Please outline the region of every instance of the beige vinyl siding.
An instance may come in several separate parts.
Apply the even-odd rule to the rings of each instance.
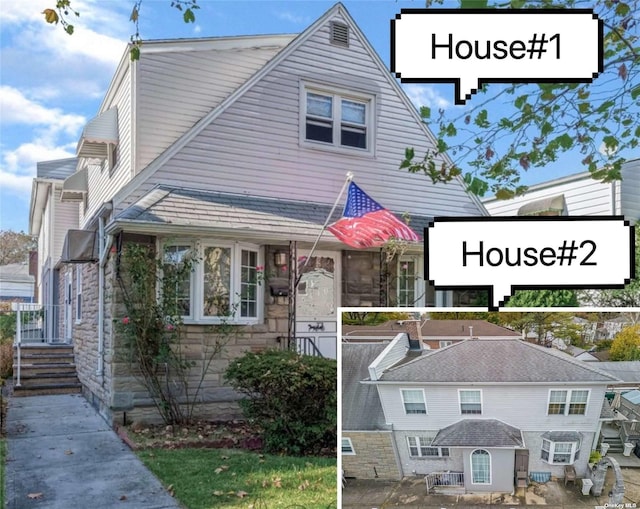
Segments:
[[[221,102],[267,62],[278,51],[279,47],[268,47],[220,51],[213,50],[201,51],[154,53],[146,53],[139,63],[138,76],[139,102],[137,107],[138,127],[138,149],[136,171],[140,171]]]
[[[507,200],[498,200],[492,199],[484,201],[484,205],[492,216],[517,216],[518,209],[529,202],[564,194],[569,215],[573,216],[580,215],[610,215],[614,213],[612,201],[612,184],[607,184],[594,180],[587,174],[581,174],[576,176],[538,186],[532,186],[526,195]]]
[[[65,238],[68,230],[78,228],[78,204],[73,202],[60,202],[61,188],[56,186],[53,201],[53,203],[49,203],[48,206],[54,206],[54,220],[50,232],[53,232],[53,251],[51,254],[52,261],[54,265],[59,261],[61,256]]]
[[[101,165],[89,165],[88,172],[88,186],[87,209],[83,212],[84,207],[80,205],[80,226],[85,227],[87,223],[103,204],[111,199],[132,177],[131,159],[132,155],[132,115],[131,111],[132,105],[132,97],[131,68],[129,65],[117,89],[112,102],[103,106],[103,112],[115,106],[118,108],[118,135],[119,143],[117,149],[117,160],[113,169],[109,169],[106,161]]]
[[[459,385],[425,386],[394,384],[383,384],[378,386],[380,398],[385,415],[386,422],[393,423],[395,430],[438,429],[448,426],[464,418],[497,419],[520,429],[532,431],[560,430],[589,431],[596,428],[601,409],[605,390],[605,386],[567,386],[560,384],[551,384],[547,386],[503,385],[490,386],[482,385],[465,386]],[[549,389],[586,389],[591,389],[586,415],[547,415]],[[400,388],[424,388],[428,414],[405,414],[400,393]],[[482,389],[482,415],[460,415],[457,389],[461,388]]]
[[[419,155],[431,146],[421,126],[359,41],[352,36],[349,49],[329,44],[328,22],[234,103],[152,176],[120,206],[132,203],[158,184],[193,187],[203,189],[333,204],[349,170],[355,174],[354,179],[367,193],[391,210],[422,215],[481,215],[480,208],[465,192],[459,182],[434,185],[424,176],[411,174],[398,168],[406,147],[413,146]],[[337,152],[327,149],[313,149],[299,143],[301,78],[312,84],[339,86],[347,90],[354,82],[361,86],[353,91],[375,94],[375,156],[353,150]]]

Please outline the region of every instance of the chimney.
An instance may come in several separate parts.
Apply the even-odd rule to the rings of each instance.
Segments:
[[[473,339],[473,326],[469,326],[469,335],[470,339]]]
[[[404,322],[409,340],[409,350],[422,350],[422,344],[421,321],[419,320],[407,320]]]

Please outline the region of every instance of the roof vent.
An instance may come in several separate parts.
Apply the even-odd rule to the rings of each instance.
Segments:
[[[349,47],[349,29],[348,25],[337,22],[332,21],[330,29],[330,42],[333,44],[345,47]]]

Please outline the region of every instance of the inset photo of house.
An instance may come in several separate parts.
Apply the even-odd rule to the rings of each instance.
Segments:
[[[547,310],[538,312],[474,313],[470,312],[386,313],[342,313],[341,371],[342,381],[341,418],[341,469],[343,477],[342,499],[344,508],[370,497],[366,503],[400,505],[408,501],[429,506],[463,500],[467,503],[568,504],[576,500],[596,505],[613,499],[617,503],[637,501],[640,473],[640,421],[639,417],[640,359],[640,326],[638,313],[555,312]],[[609,337],[602,337],[612,323],[617,331]]]

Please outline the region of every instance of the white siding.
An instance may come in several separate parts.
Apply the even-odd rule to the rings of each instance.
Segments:
[[[66,234],[69,229],[78,229],[78,203],[60,201],[61,188],[56,186],[55,193],[52,206],[55,206],[54,217],[54,221],[50,231],[53,235],[53,252],[51,253],[52,261],[54,265],[60,260]]]
[[[214,50],[181,52],[145,53],[139,62],[138,77],[138,88],[139,92],[137,109],[138,129],[138,147],[136,171],[140,171],[243,83],[269,60],[276,52],[277,48],[259,48],[218,51]]]
[[[407,352],[409,346],[407,334],[401,333],[385,348],[369,367],[369,372],[371,380],[378,380],[380,376],[384,371],[404,358]]]
[[[115,106],[118,108],[118,131],[119,143],[117,149],[116,163],[113,169],[109,169],[106,161],[101,165],[90,165],[88,169],[88,188],[87,207],[85,211],[80,206],[80,223],[82,227],[86,227],[87,223],[102,205],[113,197],[115,193],[132,178],[132,131],[131,127],[132,123],[131,110],[132,105],[131,76],[131,67],[128,67],[122,80],[117,86],[117,90],[111,103],[103,105],[103,112]]]
[[[458,181],[434,186],[426,176],[410,174],[398,168],[406,147],[413,146],[420,157],[431,146],[421,126],[370,56],[361,42],[352,37],[349,49],[329,44],[328,22],[235,102],[150,178],[121,205],[131,204],[157,184],[311,201],[330,204],[334,202],[348,171],[352,171],[358,184],[375,199],[391,210],[422,215],[481,215],[480,207],[468,196]],[[355,152],[348,153],[302,147],[299,142],[300,79],[348,88],[374,93],[376,104],[375,157]]]
[[[537,186],[531,186],[526,195],[507,200],[500,200],[492,199],[484,201],[484,205],[492,216],[517,216],[518,209],[529,202],[564,194],[569,215],[573,216],[580,215],[614,215],[613,192],[611,183],[604,184],[591,178],[588,174],[581,174],[576,176],[551,182]]]
[[[470,386],[446,385],[442,386],[379,384],[379,393],[386,421],[393,424],[395,430],[440,429],[465,418],[497,419],[522,430],[535,431],[559,430],[592,431],[597,425],[604,397],[605,386],[590,387],[591,391],[586,415],[547,415],[547,406],[550,389],[585,389],[585,386],[572,386],[552,383],[548,386],[504,385],[491,386],[473,385],[472,389],[482,389],[483,403],[481,415],[461,415],[459,407],[457,389],[462,388],[470,388]],[[399,388],[424,388],[428,414],[405,414]]]
[[[622,174],[623,180],[618,184],[621,195],[621,212],[627,219],[634,220],[640,219],[640,159],[635,159],[626,163],[623,167]]]

